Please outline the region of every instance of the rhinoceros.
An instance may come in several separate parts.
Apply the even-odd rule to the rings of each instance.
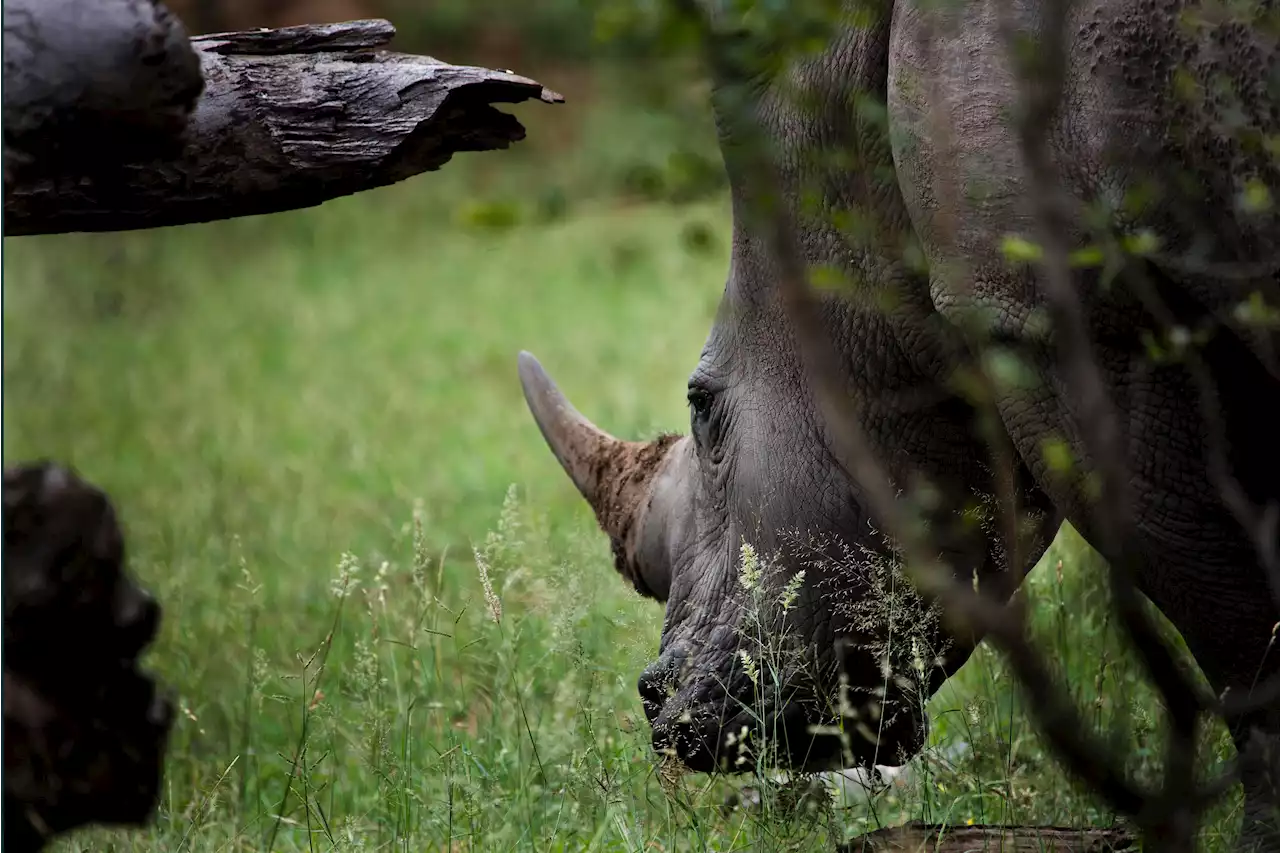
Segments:
[[[641,594],[666,604],[659,658],[638,677],[655,749],[675,754],[696,772],[752,767],[741,735],[766,728],[780,744],[783,764],[808,769],[903,760],[921,748],[925,720],[910,684],[884,675],[883,640],[858,608],[886,591],[872,576],[896,553],[856,478],[835,454],[836,426],[826,417],[778,285],[779,262],[751,205],[766,189],[740,156],[726,93],[741,93],[771,150],[795,249],[809,269],[834,272],[849,285],[815,290],[822,324],[838,355],[838,382],[897,490],[923,502],[938,549],[957,577],[999,589],[999,579],[1031,570],[1066,520],[1110,560],[1091,506],[1090,461],[1081,440],[1080,405],[1060,375],[1039,266],[1009,256],[1009,238],[1036,234],[1035,187],[1015,121],[1021,96],[1001,21],[1025,28],[1043,18],[1042,0],[961,0],[951,4],[896,0],[840,21],[823,48],[743,80],[716,79],[712,97],[733,203],[732,251],[721,306],[687,388],[690,432],[633,442],[612,437],[574,409],[531,353],[518,356],[522,389],[541,433],[610,538],[617,570]],[[1050,162],[1077,214],[1058,237],[1083,251],[1097,233],[1159,236],[1134,261],[1214,381],[1216,397],[1208,407],[1187,360],[1152,358],[1160,328],[1141,294],[1083,260],[1070,270],[1083,304],[1092,351],[1117,416],[1131,501],[1139,588],[1178,629],[1214,690],[1240,696],[1280,675],[1280,654],[1267,654],[1280,606],[1266,566],[1276,547],[1276,524],[1247,529],[1222,497],[1224,481],[1265,520],[1280,501],[1280,386],[1276,326],[1249,319],[1280,306],[1280,223],[1266,187],[1280,188],[1275,141],[1280,124],[1280,73],[1274,3],[1266,0],[1241,23],[1183,0],[1078,0],[1066,16],[1063,98],[1046,136]],[[806,571],[785,618],[809,662],[783,670],[783,689],[763,696],[753,675],[742,568],[744,541],[779,571],[777,584]],[[1014,451],[1012,484],[1001,492],[973,400],[957,390],[956,353],[995,346],[1017,358],[1017,375],[993,384],[1000,431]],[[1240,844],[1280,850],[1275,780],[1262,759],[1243,763],[1245,818]],[[922,645],[939,651],[921,692],[928,694],[964,663],[982,637],[928,619]],[[1015,497],[1030,519],[1012,556],[975,508],[990,507],[996,494]],[[1280,707],[1265,703],[1228,721],[1236,746],[1278,741]],[[835,685],[869,737],[842,737],[830,728]]]

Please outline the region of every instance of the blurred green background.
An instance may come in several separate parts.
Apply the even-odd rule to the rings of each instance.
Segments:
[[[730,212],[699,65],[664,37],[656,4],[554,0],[228,2],[192,0],[173,4],[195,32],[387,16],[401,31],[394,46],[456,63],[511,68],[567,95],[566,104],[514,106],[529,136],[508,151],[460,155],[438,172],[302,212],[146,232],[9,239],[4,242],[4,463],[45,456],[70,464],[113,496],[126,526],[131,567],[164,603],[166,623],[149,660],[182,699],[158,821],[147,831],[86,833],[62,843],[63,850],[809,850],[902,819],[990,823],[1109,824],[1115,817],[1058,772],[1035,735],[1007,670],[985,647],[933,700],[930,748],[893,786],[814,799],[768,777],[668,779],[657,770],[634,681],[657,649],[662,613],[619,582],[590,512],[559,469],[527,413],[515,373],[516,352],[531,349],[585,413],[616,434],[635,439],[687,426],[684,386],[710,327],[728,265]],[[1115,728],[1138,774],[1158,772],[1160,707],[1108,619],[1097,558],[1068,530],[1029,580],[1037,633],[1098,725]],[[1239,804],[1229,799],[1205,832],[1211,847],[1233,833]],[[1231,754],[1221,730],[1206,735],[1210,759]],[[500,620],[485,599],[482,565],[501,604]]]

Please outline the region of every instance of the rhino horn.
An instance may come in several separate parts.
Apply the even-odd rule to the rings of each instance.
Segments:
[[[648,501],[649,491],[656,469],[675,437],[663,436],[651,442],[634,442],[618,439],[593,424],[569,402],[533,355],[523,351],[519,357],[519,374],[526,401],[546,442],[578,490],[592,507],[604,532],[623,544],[630,547],[635,519]]]
[[[519,357],[519,376],[526,401],[545,440],[565,471],[584,498],[598,511],[602,499],[601,476],[609,466],[608,458],[623,452],[626,443],[598,428],[571,404],[533,355],[523,351]]]

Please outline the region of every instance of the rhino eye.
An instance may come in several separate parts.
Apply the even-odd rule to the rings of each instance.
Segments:
[[[697,447],[704,450],[710,447],[712,435],[711,417],[714,400],[714,394],[702,388],[690,387],[688,394],[688,400],[691,412],[691,431]]]
[[[709,415],[712,403],[712,395],[704,389],[698,388],[690,388],[687,397],[690,407],[692,416],[696,420],[704,420]]]

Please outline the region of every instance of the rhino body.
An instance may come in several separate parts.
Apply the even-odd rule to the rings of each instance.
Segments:
[[[1013,122],[1019,93],[994,0],[898,0],[837,29],[824,50],[750,82],[753,110],[773,150],[799,251],[808,267],[835,270],[853,286],[821,294],[821,317],[840,358],[840,379],[897,490],[927,506],[934,539],[955,575],[989,583],[1033,568],[1065,519],[1098,547],[1076,401],[1065,392],[1035,266],[1010,264],[1001,247],[1008,234],[1034,239],[1036,224],[1026,165]],[[814,768],[902,762],[922,745],[921,699],[965,661],[980,638],[955,632],[944,619],[917,624],[930,675],[914,686],[884,675],[886,639],[866,614],[886,593],[876,569],[895,556],[858,483],[836,459],[832,426],[824,420],[777,286],[777,268],[748,209],[761,184],[738,160],[722,97],[731,81],[720,80],[715,96],[734,208],[732,256],[720,311],[688,384],[690,434],[637,443],[614,439],[576,412],[531,355],[520,355],[520,380],[542,434],[609,534],[620,574],[667,608],[659,658],[638,680],[657,750],[674,752],[694,770],[742,770],[754,759],[741,749],[741,733],[766,729],[792,767]],[[1220,463],[1261,517],[1280,504],[1280,334],[1246,321],[1238,307],[1254,294],[1280,307],[1280,224],[1275,205],[1241,203],[1251,185],[1280,190],[1279,158],[1257,142],[1280,129],[1280,86],[1274,1],[1263,0],[1249,25],[1220,19],[1187,24],[1196,10],[1184,0],[1080,0],[1068,14],[1065,94],[1047,141],[1063,187],[1082,212],[1065,236],[1073,250],[1089,245],[1084,209],[1107,211],[1093,233],[1155,233],[1162,241],[1140,269],[1177,324],[1193,331],[1218,395],[1207,410],[1185,361],[1152,362],[1147,332],[1161,329],[1138,295],[1097,266],[1074,269],[1095,356],[1119,419],[1140,559],[1139,588],[1178,628],[1215,691],[1241,694],[1280,675],[1280,654],[1266,654],[1280,606],[1257,546],[1276,548],[1276,526],[1246,530],[1225,503],[1212,465]],[[1021,364],[1019,381],[996,382],[999,429],[1016,451],[1013,492],[1031,520],[1011,556],[990,524],[973,523],[999,492],[975,408],[955,390],[957,355],[995,344]],[[805,659],[783,671],[783,687],[763,695],[741,652],[759,655],[761,629],[748,625],[741,569],[743,541],[781,570],[772,590],[801,568],[806,576],[784,618]],[[1243,767],[1247,814],[1240,844],[1280,850],[1276,787],[1260,747]],[[1272,704],[1228,721],[1237,746],[1278,742],[1280,710]],[[864,737],[842,738],[814,729],[835,719],[830,696],[841,682]],[[1029,31],[1044,13],[1032,0],[1010,0],[1013,22]]]

